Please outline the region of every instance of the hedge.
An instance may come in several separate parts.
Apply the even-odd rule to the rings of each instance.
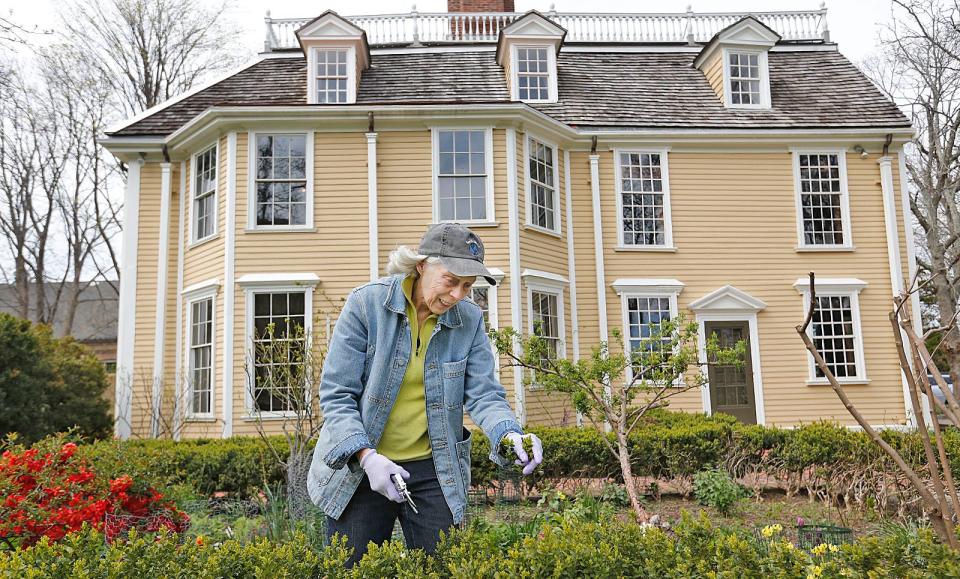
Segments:
[[[749,532],[716,528],[704,517],[697,519],[686,516],[671,533],[623,522],[569,521],[542,524],[503,543],[495,531],[475,525],[444,538],[430,557],[419,550],[406,550],[400,541],[373,547],[351,571],[343,568],[348,552],[339,541],[328,547],[313,547],[303,534],[277,544],[263,539],[245,545],[233,539],[213,546],[200,540],[181,544],[171,535],[135,537],[105,546],[102,535],[88,530],[70,536],[56,544],[43,543],[22,551],[0,552],[0,577],[90,578],[123,577],[271,578],[276,577],[390,577],[415,578],[466,577],[568,578],[595,577],[661,578],[699,577],[788,578],[887,577],[908,578],[960,576],[960,557],[936,541],[928,530],[864,538],[832,549],[823,546],[808,553],[781,537],[759,538]]]
[[[795,489],[827,486],[827,492],[841,495],[856,491],[848,488],[866,475],[892,476],[896,467],[863,433],[823,422],[786,429],[741,424],[729,417],[657,411],[636,428],[630,439],[634,474],[666,480],[690,480],[695,473],[716,466],[725,466],[738,476],[760,471],[777,477]],[[160,484],[188,484],[204,495],[222,491],[246,497],[268,484],[283,482],[284,473],[260,438],[235,437],[231,439],[104,441],[80,447],[105,472],[123,471],[134,476],[144,476]],[[606,435],[592,428],[559,428],[531,427],[544,443],[544,462],[533,482],[545,479],[576,476],[620,479],[620,467],[601,439]],[[489,441],[480,434],[474,436],[472,481],[476,485],[485,485],[501,476],[497,466],[488,459]],[[918,434],[884,430],[883,437],[918,468],[925,464]],[[948,430],[945,435],[953,471],[960,476],[960,431]],[[286,441],[280,435],[269,440],[281,454],[286,453]]]

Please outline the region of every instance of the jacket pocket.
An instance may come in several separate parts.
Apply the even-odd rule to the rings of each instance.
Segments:
[[[467,498],[471,482],[471,459],[472,433],[469,429],[463,428],[464,439],[454,444],[455,448],[456,457],[463,483],[462,491]]]
[[[461,360],[442,364],[442,375],[444,391],[444,400],[448,408],[454,409],[462,407],[464,395],[464,383],[467,358]]]

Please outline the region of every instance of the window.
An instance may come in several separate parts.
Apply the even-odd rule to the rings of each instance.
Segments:
[[[811,320],[812,340],[832,373],[838,378],[858,377],[857,362],[858,356],[856,350],[852,303],[849,295],[831,295],[825,296],[817,295],[818,306]],[[825,373],[815,365],[815,378],[825,378]]]
[[[661,336],[659,341],[653,340],[662,330],[663,323],[671,319],[670,297],[629,297],[625,297],[626,303],[628,338],[628,346],[631,352],[644,348],[650,352],[657,351],[662,352],[671,342],[671,336]],[[634,373],[640,372],[640,366],[631,368]]]
[[[198,242],[209,238],[215,234],[216,230],[217,208],[216,194],[217,182],[217,144],[194,156],[193,171],[193,221],[191,229],[193,242]]]
[[[798,153],[794,157],[798,193],[800,237],[800,246],[833,246],[850,247],[849,209],[846,188],[845,158],[842,153]]]
[[[518,47],[516,60],[518,96],[521,101],[543,101],[550,100],[550,71],[549,52],[546,47]]]
[[[348,63],[349,49],[315,49],[316,81],[316,103],[323,104],[348,103]]]
[[[618,202],[620,237],[621,246],[632,247],[672,247],[672,235],[670,217],[668,177],[665,152],[636,152],[624,151],[618,153]]]
[[[817,306],[807,331],[830,370],[840,382],[867,382],[863,355],[863,347],[859,308],[859,292],[868,284],[856,278],[818,278],[816,290]],[[808,355],[810,382],[816,384],[827,383],[826,377],[814,360],[813,355]],[[804,312],[809,310],[809,278],[799,278],[794,285],[804,300]]]
[[[728,52],[728,59],[729,82],[730,90],[730,103],[736,105],[762,105],[761,89],[760,54],[754,53]]]
[[[529,295],[531,312],[531,329],[533,334],[541,337],[545,340],[547,348],[547,356],[540,362],[546,366],[547,360],[557,359],[560,352],[561,332],[561,322],[559,310],[559,294],[542,291],[532,290]]]
[[[557,233],[559,232],[559,220],[558,213],[559,199],[556,168],[556,151],[554,147],[545,144],[531,137],[527,142],[528,172],[527,192],[528,196],[528,223],[533,226]]]
[[[312,202],[308,193],[310,180],[307,153],[312,147],[308,147],[309,135],[299,134],[256,134],[255,168],[254,189],[256,193],[251,208],[255,216],[254,226],[269,228],[273,227],[286,228],[293,226],[312,226]]]
[[[214,301],[212,296],[190,302],[188,324],[189,340],[188,347],[189,407],[191,415],[207,415],[212,414],[213,368],[213,321]]]
[[[305,401],[306,388],[304,363],[309,329],[307,323],[306,292],[300,291],[253,292],[253,356],[254,366],[253,405],[256,412],[286,412],[295,411],[298,405]]]
[[[481,308],[483,318],[485,327],[488,331],[491,327],[490,314],[490,304],[489,300],[491,287],[487,286],[479,286],[475,285],[471,287],[469,298]]]
[[[489,153],[493,135],[489,129],[442,129],[434,131],[436,168],[435,181],[435,221],[483,222],[493,220],[492,196],[492,157]]]

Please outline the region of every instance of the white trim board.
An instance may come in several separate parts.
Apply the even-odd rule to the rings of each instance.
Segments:
[[[142,159],[129,164],[127,179],[124,192],[124,230],[122,236],[122,243],[117,352],[117,366],[115,391],[114,430],[117,437],[124,440],[132,436],[132,402],[134,347],[136,324],[137,257],[139,228],[139,206]]]
[[[510,284],[511,326],[518,330],[522,328],[521,287],[520,267],[519,208],[517,177],[516,155],[517,151],[516,144],[517,133],[515,128],[509,127],[505,128],[508,211],[508,235]],[[522,373],[522,368],[515,365],[513,369],[515,414],[521,426],[526,426],[525,396]],[[513,352],[519,352],[520,348],[519,338],[514,338],[513,343]]]
[[[237,172],[237,132],[233,131],[227,134],[226,216],[224,225],[226,233],[224,257],[224,293],[223,380],[223,423],[222,437],[227,438],[233,435],[233,401],[234,345],[235,271]],[[248,140],[248,149],[254,148]],[[248,198],[252,189],[248,188]]]
[[[153,374],[151,404],[151,435],[156,439],[160,434],[164,372],[164,356],[166,333],[166,311],[168,282],[170,218],[172,199],[172,164],[168,162],[160,163],[161,172],[160,189],[160,215],[157,263],[157,285],[156,290],[153,365]]]
[[[184,388],[181,351],[182,350],[183,312],[184,255],[184,245],[185,233],[184,229],[187,224],[185,211],[187,194],[186,173],[187,161],[180,161],[180,180],[178,194],[179,208],[177,220],[177,248],[175,310],[175,354],[174,415],[173,440],[180,440],[183,414],[185,409],[180,406],[183,400]]]

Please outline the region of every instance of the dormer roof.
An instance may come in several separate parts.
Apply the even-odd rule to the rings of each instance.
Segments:
[[[718,32],[707,42],[694,61],[694,67],[699,67],[720,45],[727,44],[741,46],[749,46],[768,49],[778,43],[782,39],[781,35],[753,16],[746,16]]]
[[[501,65],[506,57],[505,45],[512,40],[517,39],[526,41],[533,40],[553,44],[557,53],[567,33],[566,29],[560,26],[536,10],[531,10],[499,31],[496,55],[496,62]]]
[[[308,45],[316,43],[325,43],[329,41],[341,41],[358,45],[357,55],[362,69],[368,68],[370,61],[370,50],[365,31],[342,17],[333,10],[327,10],[319,16],[308,22],[296,30],[295,34],[302,49],[307,53]]]

